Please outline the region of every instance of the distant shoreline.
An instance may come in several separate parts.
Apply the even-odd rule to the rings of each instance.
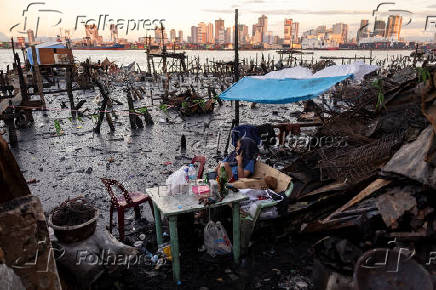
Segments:
[[[295,51],[342,51],[346,50],[357,51],[391,51],[395,50],[414,51],[414,49],[408,48],[378,48],[374,49],[362,48],[352,48],[324,49],[320,49],[312,48],[310,49],[295,49]],[[89,49],[73,48],[73,50],[96,51],[118,51],[135,50],[139,50],[146,51],[142,48],[136,48],[114,49]],[[176,51],[181,51],[185,50],[190,51],[224,51],[233,52],[235,49],[195,49],[186,48],[182,49],[176,49]],[[285,50],[287,49],[239,49],[239,51],[272,51]],[[8,48],[0,47],[0,49],[7,50],[12,50],[12,48]],[[167,50],[169,52],[173,50]]]

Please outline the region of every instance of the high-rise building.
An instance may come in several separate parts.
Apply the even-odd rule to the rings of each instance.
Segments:
[[[31,44],[35,43],[35,38],[33,30],[29,29],[28,31],[27,29],[28,43]]]
[[[262,43],[262,29],[258,24],[254,24],[253,27],[253,31],[252,36],[253,44],[257,44]]]
[[[299,23],[298,22],[294,22],[293,19],[285,19],[284,26],[284,36],[283,40],[285,45],[291,45],[294,43],[298,43],[299,25]]]
[[[397,16],[391,15],[388,17],[388,21],[386,27],[385,37],[388,38],[394,38],[398,40],[400,40],[400,35],[402,23],[402,16]]]
[[[293,40],[292,39],[292,28],[293,20],[291,19],[285,19],[284,22],[284,44],[287,45],[291,45]]]
[[[203,44],[207,43],[207,30],[208,30],[207,26],[204,22],[200,22],[197,27],[198,27],[197,34],[197,41],[199,44]]]
[[[297,43],[299,42],[298,38],[299,32],[299,22],[293,22],[292,25],[292,29],[291,38],[293,41],[293,43]]]
[[[170,42],[172,43],[176,41],[176,31],[175,29],[171,29],[170,32]]]
[[[243,24],[239,24],[238,27],[238,40],[240,44],[244,44],[248,43],[248,26]]]
[[[224,33],[225,28],[224,25],[224,20],[220,19],[216,20],[215,21],[215,43],[217,43],[222,44],[224,41],[224,39],[221,40],[219,36],[220,36],[220,34]]]
[[[232,43],[232,29],[233,28],[229,27],[225,29],[224,42],[226,44]]]
[[[224,44],[225,42],[225,29],[221,29],[223,30],[219,30],[218,40],[217,44]]]
[[[381,20],[376,20],[374,24],[374,29],[373,34],[374,38],[376,36],[384,37],[385,35],[385,31],[386,25],[385,21]]]
[[[198,27],[196,26],[191,26],[191,43],[195,43],[194,44],[198,43]]]
[[[159,27],[156,27],[154,31],[155,31],[155,42],[158,44],[164,44],[168,39],[167,34],[165,28],[163,30]]]
[[[332,33],[335,34],[342,34],[342,23],[335,23],[337,24],[333,24],[332,29]]]
[[[181,30],[178,31],[178,36],[179,42],[183,43],[184,41],[183,35],[183,31]]]
[[[261,42],[265,42],[268,30],[268,20],[267,16],[263,15],[262,16],[258,18],[258,29],[260,29],[262,39]]]
[[[345,43],[348,39],[348,25],[343,23],[337,23],[332,26],[332,34],[336,35],[340,35],[339,40],[339,42]]]
[[[369,26],[369,21],[365,19],[362,19],[360,23],[360,25],[359,29],[357,33],[357,40],[363,39],[364,38],[368,38],[370,36],[369,33],[368,24]]]
[[[208,23],[207,26],[206,42],[210,44],[215,42],[214,35],[214,27],[212,23]]]
[[[325,25],[320,25],[322,26],[318,26],[316,29],[316,33],[326,33],[327,30]]]

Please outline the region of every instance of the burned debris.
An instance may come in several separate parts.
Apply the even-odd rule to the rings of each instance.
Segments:
[[[0,187],[6,189],[0,196],[0,224],[0,271],[10,271],[16,258],[29,248],[35,252],[35,236],[47,238],[50,243],[43,249],[63,249],[62,254],[52,257],[47,280],[54,290],[62,283],[97,289],[134,288],[141,283],[147,288],[173,286],[176,282],[180,288],[313,289],[387,289],[386,283],[393,285],[420,285],[424,289],[433,283],[432,251],[435,236],[436,144],[436,69],[431,58],[416,54],[409,57],[387,59],[386,63],[366,57],[342,58],[325,57],[320,60],[303,60],[303,51],[280,50],[278,60],[267,57],[237,61],[208,60],[204,62],[180,52],[146,50],[147,69],[141,69],[136,62],[123,66],[109,60],[76,62],[68,48],[45,48],[52,62],[35,58],[37,48],[43,53],[44,47],[32,47],[30,57],[22,61],[18,54],[14,54],[14,69],[0,73],[0,115],[8,129],[7,137],[11,146],[17,146],[36,114],[52,126],[50,134],[40,134],[46,139],[71,138],[63,130],[70,121],[77,130],[75,144],[94,137],[89,144],[64,149],[56,163],[68,162],[69,173],[76,184],[67,189],[73,193],[62,196],[63,202],[44,214],[41,205],[45,200],[30,195],[29,187],[45,184],[38,175],[26,182],[5,141],[0,137]],[[250,112],[246,127],[228,116],[237,104],[223,101],[219,96],[232,86],[234,75],[261,77],[269,73],[297,67],[315,74],[340,62],[344,64],[357,60],[377,64],[381,68],[354,80],[345,77],[313,100],[304,100],[290,108],[280,104],[270,110],[262,104],[250,107],[241,102],[242,111]],[[245,129],[240,137],[252,134],[264,137],[252,177],[231,183],[219,174],[217,183],[212,170],[223,153],[227,154],[233,141],[233,131]],[[189,179],[206,178],[209,182],[194,188],[200,196],[204,188],[221,192],[220,200],[207,195],[194,203],[193,195],[175,195],[166,202],[158,203],[166,194],[131,191],[134,187],[157,186],[181,166]],[[388,252],[397,257],[403,274],[408,270],[413,279],[374,270],[381,256]],[[225,239],[224,252],[233,254],[211,258],[204,242],[205,226],[215,227],[207,232]],[[108,196],[98,180],[105,175],[120,176],[129,171],[119,194]],[[19,287],[40,279],[37,273],[26,275],[14,270],[11,280]],[[11,237],[3,230],[6,226],[14,229],[13,238],[22,245],[18,251],[8,247]],[[156,141],[165,129],[174,125],[175,138]],[[84,168],[74,168],[66,159],[86,159]],[[254,188],[254,202],[240,192]],[[114,254],[127,258],[120,264],[110,262]],[[393,259],[383,264],[383,271],[396,266]],[[119,241],[109,230],[117,222]],[[80,187],[83,178],[92,179],[89,186]],[[86,121],[89,125],[87,133],[79,131]],[[80,258],[83,263],[77,264],[78,250],[84,251]],[[48,117],[54,111],[61,112],[53,120]],[[92,155],[99,155],[99,160],[92,165]],[[200,138],[217,140],[204,144]],[[119,222],[114,221],[109,211],[116,214]],[[135,208],[134,215],[125,210],[131,207]],[[147,218],[141,217],[141,209],[147,212]],[[62,176],[53,188],[65,181]],[[95,259],[101,263],[90,263],[86,260]],[[21,163],[28,155],[19,157]]]

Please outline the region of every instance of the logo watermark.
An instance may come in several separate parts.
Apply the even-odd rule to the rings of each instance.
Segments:
[[[89,17],[86,15],[76,15],[74,23],[74,31],[77,31],[80,27],[84,27],[86,25],[94,25],[98,31],[103,31],[107,28],[114,26],[117,30],[124,31],[126,36],[132,31],[147,30],[145,31],[155,30],[163,26],[166,19],[158,18],[141,18],[137,19],[131,18],[129,19],[112,17],[108,14],[100,14],[96,17]],[[38,31],[41,25],[42,19],[46,22],[56,19],[48,24],[51,27],[58,27],[63,21],[63,12],[55,9],[45,9],[43,6],[47,3],[43,2],[32,2],[26,6],[26,8],[22,10],[22,21],[11,26],[9,30],[11,32],[15,31],[21,34],[27,34],[28,29],[33,31],[36,38],[38,35]]]

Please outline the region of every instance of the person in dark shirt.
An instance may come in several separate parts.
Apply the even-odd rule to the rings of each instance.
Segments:
[[[215,170],[218,176],[220,175],[220,169],[223,165],[225,169],[230,182],[236,181],[240,178],[246,178],[250,176],[254,173],[255,165],[255,160],[258,153],[258,149],[255,141],[250,138],[244,137],[238,140],[236,148],[232,153],[219,163]]]

